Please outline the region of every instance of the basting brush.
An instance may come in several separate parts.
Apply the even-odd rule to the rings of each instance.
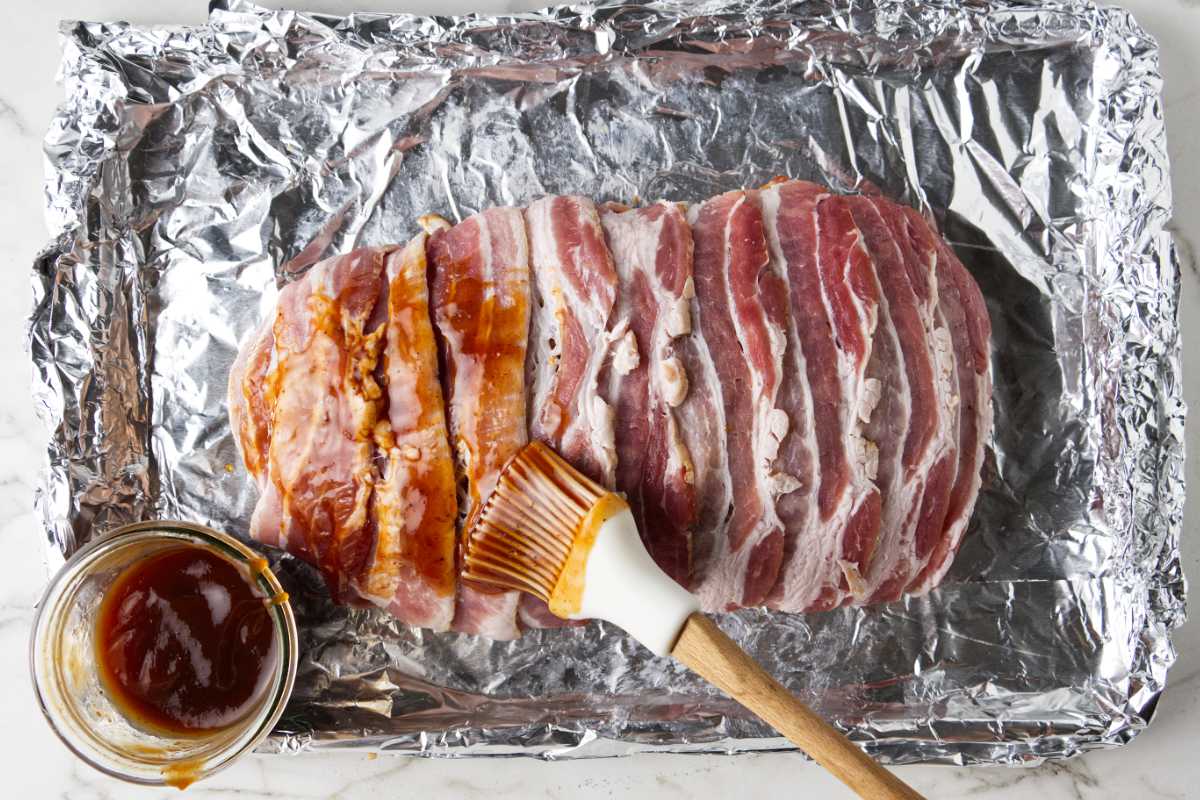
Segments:
[[[554,614],[565,619],[603,619],[621,627],[656,654],[672,656],[779,730],[831,773],[864,798],[918,800],[922,796],[890,773],[784,688],[701,612],[696,598],[664,574],[647,554],[626,501],[582,475],[547,447],[535,441],[522,449],[505,467],[494,490],[468,527],[463,568],[463,578],[500,588],[524,591],[545,601]]]

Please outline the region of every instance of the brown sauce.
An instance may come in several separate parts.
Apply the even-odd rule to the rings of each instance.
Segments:
[[[134,723],[151,730],[176,735],[200,735],[228,727],[252,712],[265,692],[278,657],[267,600],[253,589],[244,571],[230,561],[206,549],[186,545],[162,551],[129,566],[108,589],[99,609],[95,643],[100,680],[111,701]]]
[[[185,762],[169,765],[162,770],[163,781],[167,785],[182,790],[186,789],[200,779],[201,761],[186,761]]]

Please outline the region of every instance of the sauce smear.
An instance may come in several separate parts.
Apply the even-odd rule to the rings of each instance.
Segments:
[[[242,569],[219,555],[199,547],[183,546],[159,552],[128,567],[109,588],[100,606],[95,643],[100,679],[111,700],[130,720],[147,728],[175,735],[201,735],[233,725],[254,710],[267,687],[278,656],[266,599],[253,589]]]

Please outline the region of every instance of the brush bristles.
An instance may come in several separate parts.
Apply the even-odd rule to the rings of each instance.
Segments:
[[[503,588],[528,592],[548,602],[567,560],[584,518],[607,491],[573,468],[545,445],[535,441],[526,446],[508,463],[469,531],[466,541],[463,574],[465,578]]]

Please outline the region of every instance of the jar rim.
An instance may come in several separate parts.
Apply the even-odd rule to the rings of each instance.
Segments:
[[[159,776],[145,776],[122,771],[99,762],[74,741],[59,719],[60,712],[53,710],[39,678],[38,656],[46,644],[43,640],[49,620],[45,618],[49,608],[63,605],[52,601],[87,567],[122,549],[162,538],[213,550],[228,560],[243,565],[264,560],[264,556],[233,536],[199,524],[173,520],[152,520],[125,525],[92,540],[77,550],[49,580],[36,607],[29,642],[28,663],[35,696],[44,717],[55,734],[73,754],[92,767],[111,777],[139,785],[160,786],[176,784],[168,769],[161,769]],[[246,722],[247,729],[255,728],[250,736],[234,738],[229,747],[204,758],[204,763],[187,782],[203,779],[223,769],[254,748],[271,732],[281,716],[294,687],[298,658],[298,632],[291,603],[269,564],[258,563],[252,570],[255,585],[268,598],[284,598],[269,604],[272,625],[279,642],[272,689],[264,699],[261,711],[250,716]]]

